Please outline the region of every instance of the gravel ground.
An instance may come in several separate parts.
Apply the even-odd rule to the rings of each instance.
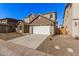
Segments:
[[[69,36],[63,35],[56,35],[58,36],[53,36],[51,41],[50,39],[50,35],[37,49],[37,50],[47,53],[52,54],[56,56],[79,56],[79,40],[76,40]]]
[[[30,35],[28,33],[24,34],[20,34],[15,32],[11,33],[0,33],[0,39],[5,40],[5,41],[9,40],[20,37],[26,35]]]

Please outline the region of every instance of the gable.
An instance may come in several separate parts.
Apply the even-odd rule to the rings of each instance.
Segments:
[[[24,19],[25,22],[30,23],[33,19],[37,17],[39,15],[34,14],[30,14],[27,18]]]
[[[52,22],[48,19],[43,16],[39,15],[41,16],[39,16],[30,23],[30,25],[51,25],[51,22],[53,25],[53,22]]]

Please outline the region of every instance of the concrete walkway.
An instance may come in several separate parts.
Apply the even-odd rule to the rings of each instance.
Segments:
[[[21,45],[31,48],[36,49],[40,46],[43,41],[44,43],[44,40],[49,36],[47,35],[43,35],[35,34],[31,34],[26,36],[25,36],[14,39],[7,41],[10,42],[15,43]]]

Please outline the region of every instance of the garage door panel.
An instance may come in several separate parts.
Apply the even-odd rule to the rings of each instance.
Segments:
[[[50,26],[33,26],[33,34],[48,34],[49,36],[50,32]]]

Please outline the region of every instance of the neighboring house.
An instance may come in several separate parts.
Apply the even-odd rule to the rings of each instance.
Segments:
[[[39,15],[33,14],[31,13],[29,16],[24,19],[24,23],[25,22],[29,23],[30,22]]]
[[[3,18],[5,19],[0,19],[0,32],[15,32],[16,24],[18,21],[16,19],[10,18]]]
[[[25,22],[21,20],[17,22],[17,25],[16,32],[21,33],[29,33],[29,27],[28,23],[25,23]]]
[[[65,28],[66,32],[66,34],[70,35],[74,37],[75,37],[79,36],[79,4],[77,3],[70,3],[66,5],[64,12],[64,16],[63,27]]]
[[[54,35],[56,31],[55,30],[57,26],[57,20],[56,22],[57,17],[56,12],[52,12],[50,13],[38,15],[32,14],[23,21],[30,23],[29,24],[29,33],[36,34],[42,34],[51,35],[49,34]]]

